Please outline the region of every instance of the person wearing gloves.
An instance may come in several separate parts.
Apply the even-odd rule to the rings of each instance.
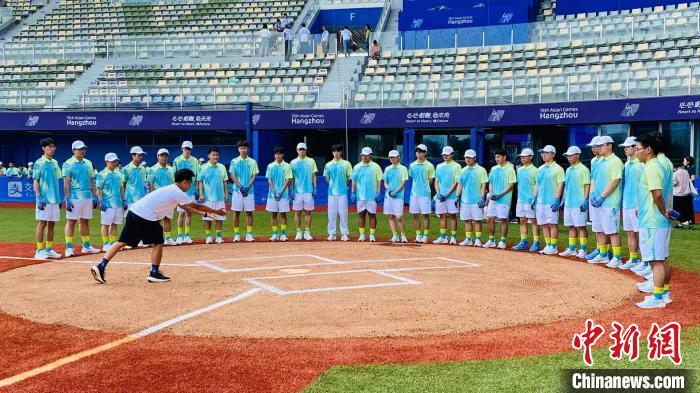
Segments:
[[[643,165],[636,156],[636,137],[629,137],[619,146],[624,148],[627,159],[624,167],[622,191],[622,207],[623,229],[627,234],[627,247],[629,251],[629,260],[619,268],[624,270],[630,269],[640,264],[639,251],[639,225],[638,221],[639,189],[643,168]]]
[[[372,150],[370,147],[363,147],[361,151],[361,160],[353,169],[351,177],[352,181],[351,192],[351,201],[357,204],[359,235],[358,241],[362,242],[367,240],[366,233],[367,216],[369,216],[369,241],[373,242],[377,241],[375,235],[377,222],[376,217],[377,205],[381,198],[381,183],[383,174],[379,165],[371,160]]]
[[[196,180],[200,167],[196,158],[191,155],[193,145],[191,141],[184,141],[181,146],[182,154],[173,160],[173,167],[175,171],[182,169],[189,169],[193,172]],[[176,241],[177,244],[190,244],[193,242],[190,236],[191,228],[191,214],[178,206],[177,236]],[[198,188],[194,186],[188,190],[187,195],[195,202],[198,198]]]
[[[352,165],[347,161],[342,158],[343,150],[343,145],[337,144],[331,147],[333,159],[325,164],[323,174],[328,184],[328,219],[327,230],[328,236],[327,241],[336,241],[337,222],[339,216],[340,221],[340,227],[341,241],[349,241],[348,216],[348,191],[352,169]]]
[[[117,226],[123,223],[124,212],[126,208],[124,184],[122,174],[117,171],[118,156],[114,153],[107,153],[104,158],[105,162],[105,167],[102,171],[98,173],[96,180],[96,188],[101,214],[101,232],[103,243],[102,251],[107,252],[112,244],[116,242],[117,238]]]
[[[488,177],[485,169],[477,163],[477,153],[470,149],[465,152],[464,157],[467,165],[461,170],[456,192],[460,202],[460,220],[464,221],[465,233],[465,240],[459,243],[460,246],[470,246],[481,247],[482,222],[484,215],[484,207],[486,206]],[[472,242],[472,230],[476,231],[473,244]]]
[[[564,174],[564,170],[555,161],[556,149],[551,145],[547,145],[539,151],[544,162],[538,169],[535,193],[536,198],[535,202],[535,207],[537,223],[542,227],[542,231],[545,243],[545,248],[539,252],[546,255],[554,255],[558,253],[558,222],[563,190]]]
[[[485,248],[494,248],[505,249],[508,230],[508,221],[513,189],[517,180],[515,170],[512,164],[508,161],[507,152],[504,150],[497,150],[494,155],[496,164],[491,170],[489,176],[489,186],[490,200],[487,211],[489,239],[483,246]],[[501,236],[498,243],[495,242],[495,228],[496,218],[500,221]]]
[[[287,213],[289,210],[289,196],[293,177],[291,167],[288,163],[284,161],[284,148],[277,146],[273,151],[275,160],[267,166],[265,176],[267,179],[269,188],[266,206],[266,210],[271,213],[272,235],[269,241],[281,241],[286,242],[288,239],[286,235],[287,223]]]
[[[312,219],[311,213],[314,209],[314,204],[317,194],[317,180],[316,175],[318,171],[315,160],[307,156],[307,147],[306,143],[302,142],[297,144],[296,148],[298,156],[290,164],[292,168],[293,178],[293,192],[289,195],[293,202],[293,209],[295,213],[296,235],[294,240],[313,240],[310,230]],[[302,226],[301,219],[303,211],[305,218],[305,225],[302,233]]]
[[[425,144],[420,144],[415,147],[416,160],[411,163],[408,170],[408,174],[411,181],[411,187],[409,203],[409,212],[413,217],[413,224],[415,232],[415,243],[428,243],[430,222],[431,204],[430,200],[432,183],[434,182],[435,174],[435,167],[430,161],[426,159],[427,153],[427,148]],[[423,228],[421,233],[421,223]]]
[[[72,143],[73,156],[62,165],[62,174],[64,182],[65,197],[66,215],[65,237],[66,245],[65,255],[69,257],[75,255],[73,244],[73,237],[76,223],[80,222],[80,231],[82,243],[82,253],[94,254],[101,251],[91,246],[89,227],[89,221],[92,217],[94,208],[98,206],[99,200],[96,194],[94,177],[96,173],[92,163],[85,156],[87,147],[82,141],[78,140]]]
[[[231,209],[234,214],[233,220],[234,232],[233,242],[240,242],[240,216],[241,212],[245,212],[246,218],[246,231],[245,242],[254,242],[253,231],[253,213],[255,209],[254,190],[253,186],[256,176],[259,172],[257,162],[252,158],[248,156],[249,145],[247,141],[239,141],[237,145],[239,156],[231,160],[230,164],[229,171],[233,185],[231,204]]]
[[[37,221],[36,240],[37,248],[34,258],[43,260],[48,258],[55,259],[60,258],[61,254],[56,253],[53,249],[54,233],[55,224],[60,218],[60,180],[62,176],[60,168],[57,161],[53,158],[56,148],[55,141],[51,138],[45,138],[40,141],[40,144],[43,154],[37,161],[33,168],[32,179],[33,177],[33,187],[36,199],[36,205],[35,216]]]
[[[220,156],[218,148],[209,148],[208,155],[209,160],[199,172],[197,179],[196,178],[199,198],[198,202],[212,209],[225,211],[228,191],[228,177],[225,166],[219,162]],[[204,223],[205,237],[205,244],[212,244],[211,228],[212,220],[215,224],[215,241],[218,245],[224,243],[222,232],[223,222],[227,219],[225,214],[214,217],[205,216],[202,219]]]
[[[384,182],[385,194],[383,210],[384,214],[388,216],[389,225],[392,233],[391,243],[408,243],[405,230],[405,223],[403,219],[404,201],[404,192],[408,176],[408,169],[400,163],[400,153],[396,150],[391,150],[388,155],[391,164],[385,168],[383,178]]]
[[[511,248],[514,250],[528,250],[531,252],[540,252],[539,227],[537,223],[535,210],[533,207],[535,200],[535,192],[537,173],[538,168],[533,165],[534,151],[529,148],[524,148],[519,156],[522,165],[517,170],[517,182],[518,188],[516,208],[516,215],[519,219],[520,233],[520,242]],[[533,242],[530,247],[527,240],[528,234],[527,226],[529,220],[533,234]]]
[[[444,146],[441,153],[444,162],[439,164],[436,168],[435,180],[434,185],[436,194],[434,198],[435,202],[435,211],[439,218],[440,226],[440,233],[438,238],[433,241],[434,244],[446,244],[457,245],[457,214],[459,210],[458,204],[459,202],[456,191],[462,167],[453,160],[454,150],[451,146]],[[450,226],[450,237],[448,242],[447,235],[447,230],[448,218]]]
[[[174,179],[175,171],[173,167],[168,165],[169,151],[164,148],[160,148],[157,153],[157,163],[148,169],[147,181],[149,192],[165,187],[174,183]],[[164,232],[164,244],[169,246],[177,244],[172,237],[171,226],[171,221],[175,211],[171,211],[162,218],[163,223],[162,225]]]
[[[584,260],[587,252],[588,233],[587,228],[587,213],[589,208],[590,172],[588,168],[580,162],[581,149],[576,146],[570,146],[564,154],[571,166],[566,170],[564,180],[564,225],[569,228],[568,241],[568,245],[567,249],[559,254],[561,256],[575,256]],[[576,247],[577,241],[579,241],[580,247],[577,252]]]

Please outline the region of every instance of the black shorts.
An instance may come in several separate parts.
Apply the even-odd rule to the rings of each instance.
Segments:
[[[156,245],[164,243],[163,229],[159,221],[149,221],[137,215],[130,211],[128,211],[122,231],[118,240],[118,242],[127,244],[128,246],[135,247],[141,242],[147,245]]]

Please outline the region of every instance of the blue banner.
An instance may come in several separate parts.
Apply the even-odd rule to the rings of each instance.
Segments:
[[[445,0],[438,1],[432,0],[406,0],[404,4],[404,8],[399,15],[399,31],[434,29],[461,28],[480,26],[527,23],[534,20],[535,12],[533,1],[499,0],[471,0],[467,1]]]
[[[310,30],[315,34],[321,34],[321,26],[325,25],[331,31],[340,31],[344,26],[355,27],[363,26],[369,24],[373,31],[377,24],[381,15],[383,8],[379,7],[371,7],[367,8],[344,8],[320,10]]]
[[[589,0],[585,1],[577,0],[557,0],[556,7],[556,13],[560,15],[614,11],[629,10],[635,8],[653,7],[655,6],[688,3],[684,0]]]
[[[0,202],[35,202],[35,196],[33,188],[33,180],[26,177],[21,178],[2,176],[0,179]],[[59,185],[61,200],[64,198],[63,189],[63,183],[59,181]]]

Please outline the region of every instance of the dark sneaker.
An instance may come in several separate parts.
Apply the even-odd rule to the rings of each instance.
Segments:
[[[149,282],[165,282],[170,281],[170,278],[162,274],[162,272],[158,271],[159,272],[149,274],[148,281]]]
[[[105,271],[105,269],[100,267],[99,265],[96,265],[91,268],[91,272],[93,276],[93,277],[97,282],[102,284],[106,284]]]

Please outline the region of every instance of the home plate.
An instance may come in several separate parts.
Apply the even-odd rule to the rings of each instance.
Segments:
[[[310,271],[310,269],[299,269],[289,268],[287,269],[280,269],[280,271],[289,274],[301,274],[306,273]]]

